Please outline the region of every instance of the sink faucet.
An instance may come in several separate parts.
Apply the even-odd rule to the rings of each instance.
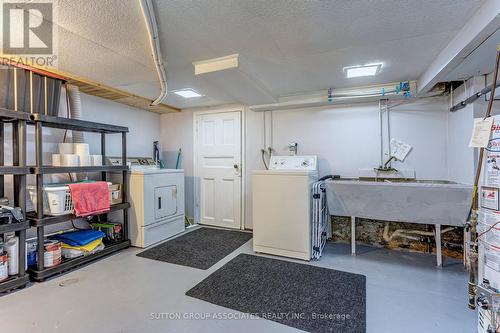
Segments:
[[[377,171],[393,171],[397,172],[397,169],[393,168],[387,165],[393,160],[395,160],[397,159],[393,156],[391,156],[384,164],[383,166],[379,166],[379,167],[374,169]]]

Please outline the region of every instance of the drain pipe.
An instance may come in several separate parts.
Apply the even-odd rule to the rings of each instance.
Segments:
[[[383,125],[383,119],[382,104],[382,100],[379,100],[379,111],[378,109],[379,115],[379,128],[380,134],[379,132],[380,138],[380,167],[382,167],[384,162],[384,144]]]
[[[419,230],[405,229],[398,229],[394,231],[390,236],[389,234],[390,222],[386,222],[384,227],[383,236],[384,241],[388,242],[392,241],[395,237],[405,238],[415,240],[420,240],[412,235],[427,236],[435,236],[435,233],[433,232]],[[441,230],[441,234],[449,232],[457,228],[449,227]]]
[[[168,93],[167,79],[165,69],[162,58],[162,53],[161,55],[159,36],[157,22],[155,17],[154,8],[152,0],[140,0],[141,7],[144,17],[149,36],[152,52],[153,59],[158,75],[161,87],[161,91],[159,96],[153,101],[151,103],[152,106],[160,104],[166,97]]]

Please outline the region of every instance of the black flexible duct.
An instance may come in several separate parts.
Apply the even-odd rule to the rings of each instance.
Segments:
[[[341,178],[340,175],[327,175],[322,177],[317,181],[324,181],[330,179],[339,179]]]

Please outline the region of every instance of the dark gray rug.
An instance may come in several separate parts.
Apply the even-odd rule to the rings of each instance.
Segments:
[[[247,232],[207,228],[200,228],[190,232],[137,254],[137,256],[200,269],[208,269],[252,238],[252,234]]]
[[[308,265],[244,254],[240,254],[186,293],[186,295],[228,308],[236,310],[310,332],[361,333],[366,331],[366,276]]]

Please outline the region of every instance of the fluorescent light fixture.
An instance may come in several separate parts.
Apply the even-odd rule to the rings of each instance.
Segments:
[[[193,63],[195,74],[196,75],[202,74],[219,71],[228,69],[237,68],[239,64],[238,65],[238,60],[239,54],[233,54],[227,56],[200,61],[194,62]]]
[[[355,66],[345,67],[343,69],[346,74],[347,78],[352,78],[366,76],[373,76],[379,73],[382,66],[380,62],[375,64],[371,64]]]
[[[187,89],[183,89],[171,91],[171,92],[184,98],[193,98],[202,97],[204,96],[193,89],[189,88],[185,88]]]

